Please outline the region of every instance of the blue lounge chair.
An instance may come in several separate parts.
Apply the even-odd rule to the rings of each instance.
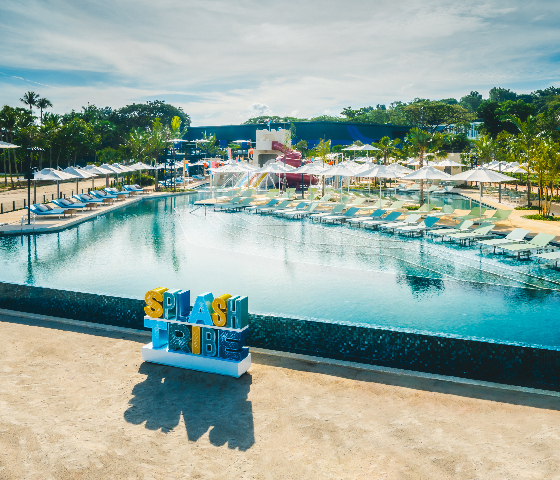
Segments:
[[[74,198],[78,201],[84,203],[92,203],[103,204],[103,200],[99,198],[94,197],[88,194],[77,194],[72,197]]]
[[[65,214],[65,210],[61,208],[53,208],[47,205],[41,204],[34,204],[29,207],[31,213],[37,216],[58,216],[59,219],[60,216]]]
[[[372,220],[377,220],[382,218],[383,214],[385,214],[387,210],[379,209],[375,209],[370,215],[364,216],[359,216],[355,218],[351,218],[346,221],[353,225],[357,224],[358,225],[364,222],[366,222]]]
[[[321,221],[332,223],[336,223],[338,222],[342,223],[346,220],[354,216],[360,209],[356,207],[352,207],[347,210],[347,211],[340,215],[329,215],[321,218]]]
[[[116,195],[108,194],[107,192],[100,190],[91,190],[90,193],[90,195],[92,195],[98,198],[104,199],[108,198],[115,199],[118,197]]]
[[[82,210],[87,206],[86,203],[74,203],[64,198],[60,198],[62,199],[58,199],[51,201],[59,207],[65,210],[70,209],[78,209]]]
[[[360,225],[367,228],[376,228],[380,225],[389,223],[390,222],[396,222],[398,218],[403,214],[397,211],[394,211],[390,213],[385,217],[378,220],[373,220],[361,222]]]
[[[439,217],[430,217],[425,218],[420,224],[408,226],[399,227],[395,229],[395,233],[396,232],[401,235],[405,235],[412,236],[419,235],[419,236],[423,234],[423,232],[431,228],[439,221]]]

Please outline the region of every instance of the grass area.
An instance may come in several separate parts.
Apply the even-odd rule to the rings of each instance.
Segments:
[[[516,209],[514,210],[538,210],[538,207],[532,206],[519,206],[514,208]]]

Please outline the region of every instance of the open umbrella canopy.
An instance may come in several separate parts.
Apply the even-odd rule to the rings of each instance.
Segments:
[[[20,146],[6,142],[2,141],[0,141],[0,149],[16,148],[20,148]]]
[[[432,166],[425,166],[401,178],[404,180],[437,180],[435,179],[444,180],[454,180],[457,176],[452,176],[435,168]]]
[[[334,176],[353,177],[358,175],[354,170],[342,164],[338,164],[321,172],[316,175],[330,176]]]
[[[361,147],[356,145],[352,145],[348,147],[347,147],[341,150],[346,151],[356,151],[361,150]]]
[[[387,167],[389,170],[393,171],[399,175],[399,176],[403,176],[408,174],[412,172],[412,170],[401,165],[397,163],[393,163]]]
[[[449,159],[446,159],[442,161],[434,165],[434,166],[441,167],[462,167],[463,165],[454,161]]]
[[[255,171],[255,173],[274,173],[278,174],[293,173],[298,173],[295,168],[289,165],[285,165],[280,162],[273,162]]]
[[[511,177],[508,176],[483,167],[477,167],[477,168],[460,173],[452,176],[451,179],[453,180],[468,181],[486,183],[497,183],[507,181],[511,181]]]
[[[380,149],[371,145],[367,144],[358,148],[362,151],[376,151],[380,150]]]
[[[93,165],[87,165],[83,170],[93,174],[103,174],[103,175],[116,173],[112,171],[111,170],[100,167]]]
[[[401,175],[397,173],[388,167],[381,165],[376,165],[364,171],[359,173],[359,177],[370,178],[399,178]]]
[[[87,178],[91,178],[97,175],[93,173],[83,169],[76,167],[72,167],[70,166],[63,170],[64,172],[75,176],[76,177],[84,179]]]
[[[116,166],[115,164],[111,165],[107,164],[105,164],[101,165],[101,169],[102,168],[109,171],[112,174],[119,173],[123,173],[121,169],[117,167]]]
[[[66,176],[65,172],[64,172],[50,168],[45,168],[40,171],[35,173],[33,179],[38,181],[40,180],[57,181],[66,180],[69,178],[76,178],[75,176],[69,177]]]
[[[153,167],[142,162],[138,162],[136,163],[131,165],[131,167],[133,167],[137,170],[153,169]]]

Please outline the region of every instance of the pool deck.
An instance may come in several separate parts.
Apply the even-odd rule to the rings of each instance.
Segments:
[[[7,340],[0,351],[0,477],[6,480],[28,478],[61,479],[87,478],[338,479],[380,479],[560,478],[559,424],[560,420],[560,397],[532,394],[345,367],[253,352],[253,363],[248,373],[237,379],[142,362],[141,347],[148,338],[132,333],[106,331],[0,315],[0,335]]]
[[[32,233],[46,233],[57,232],[73,226],[87,221],[100,215],[123,208],[129,205],[148,200],[165,197],[187,195],[196,193],[197,192],[180,191],[176,192],[153,192],[131,196],[123,200],[117,201],[110,205],[96,207],[90,210],[83,210],[72,216],[68,216],[59,218],[55,216],[47,217],[43,217],[37,216],[35,223],[31,220],[31,224],[27,226],[27,210],[17,210],[0,215],[0,235],[14,235]],[[21,219],[25,215],[23,226],[21,223]],[[54,203],[53,207],[59,208]],[[196,187],[197,183],[192,185]]]

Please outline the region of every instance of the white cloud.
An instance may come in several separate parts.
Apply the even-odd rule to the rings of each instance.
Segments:
[[[457,0],[349,2],[340,0],[298,2],[291,0],[271,3],[254,0],[235,2],[223,0],[150,1],[146,0],[99,0],[85,3],[66,0],[3,0],[0,4],[0,71],[28,80],[0,77],[0,103],[16,104],[24,91],[30,88],[52,100],[57,112],[92,103],[117,107],[149,98],[168,98],[191,115],[194,124],[235,123],[252,116],[269,114],[286,115],[297,110],[299,116],[316,116],[326,111],[336,115],[346,106],[358,107],[418,97],[431,98],[459,97],[475,89],[485,93],[495,85],[526,91],[550,85],[560,78],[559,62],[548,60],[558,55],[560,4],[541,0],[530,3],[508,0],[462,2]],[[537,11],[542,19],[534,24],[528,21]],[[52,89],[32,82],[58,87]]]

